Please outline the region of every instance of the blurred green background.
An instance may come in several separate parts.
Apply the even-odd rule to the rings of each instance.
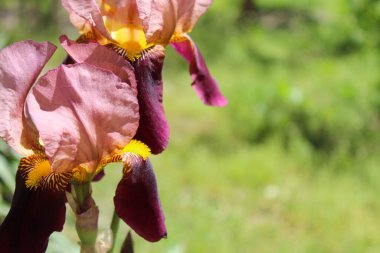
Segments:
[[[162,203],[167,218],[168,238],[152,245],[135,236],[136,252],[164,252],[173,253],[196,252],[261,252],[265,253],[330,252],[380,252],[380,143],[380,0],[260,0],[216,0],[208,11],[200,20],[191,34],[204,55],[210,69],[230,103],[224,108],[204,107],[191,88],[187,64],[168,46],[164,70],[164,103],[171,130],[171,139],[167,150],[161,155],[152,158],[159,185]],[[24,0],[10,1],[0,0],[0,48],[18,40],[31,39],[39,41],[49,40],[58,46],[58,35],[66,34],[73,39],[77,37],[58,1]],[[104,230],[110,222],[113,210],[113,193],[121,175],[121,167],[107,167],[105,180],[94,185],[95,198],[101,209],[100,225]],[[10,171],[14,171],[19,160],[2,144],[0,162],[2,193],[1,216],[7,213],[14,183]],[[47,252],[74,252],[78,249],[71,211],[69,210],[64,233],[54,235]],[[65,56],[61,48],[48,68],[58,65]],[[117,244],[121,243],[128,228],[122,222]]]

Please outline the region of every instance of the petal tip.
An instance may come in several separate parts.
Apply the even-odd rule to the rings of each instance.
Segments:
[[[114,198],[115,210],[118,216],[125,222],[139,235],[149,242],[156,242],[167,237],[167,232],[165,224],[165,219],[159,198],[157,185],[154,173],[148,159],[145,161],[141,159],[136,160],[131,160],[132,163],[130,172],[124,175],[123,179],[118,184]]]
[[[222,97],[218,98],[214,100],[210,101],[206,101],[205,104],[210,106],[219,107],[223,107],[227,105],[228,104],[228,100],[226,98]]]

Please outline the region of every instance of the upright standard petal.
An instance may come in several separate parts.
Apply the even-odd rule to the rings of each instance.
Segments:
[[[176,1],[178,6],[177,15],[177,21],[175,30],[175,34],[183,34],[191,31],[201,15],[206,11],[211,4],[213,0],[175,0],[175,3]]]
[[[135,157],[130,160],[129,169],[119,183],[117,187],[114,199],[115,209],[118,216],[124,221],[138,234],[148,241],[155,242],[167,236],[165,224],[165,220],[161,206],[157,188],[156,179],[149,160],[144,160],[140,157]]]
[[[167,44],[173,34],[183,34],[191,31],[201,15],[205,12],[212,2],[212,0],[166,0],[162,1],[156,0],[141,0],[137,2],[137,7],[147,39],[147,43],[153,42],[158,43]]]
[[[185,40],[180,41],[171,43],[171,44],[175,49],[190,65],[189,70],[193,81],[192,86],[200,98],[206,105],[217,106],[223,106],[228,103],[220,91],[217,83],[211,75],[201,54],[199,50],[195,44],[189,36],[184,36]]]
[[[141,0],[137,2],[137,7],[142,24],[146,37],[148,43],[152,42],[157,44],[160,43],[166,45],[169,41],[175,29],[177,20],[177,1],[171,0],[165,0],[161,1],[155,0]]]
[[[0,242],[1,252],[5,253],[24,252],[36,253],[45,252],[48,245],[49,236],[55,231],[62,231],[65,220],[65,214],[66,210],[65,203],[65,191],[37,191],[25,188],[25,179],[19,170],[16,176],[16,189],[13,197],[11,209],[3,222],[0,226]]]
[[[62,5],[67,11],[69,13],[70,19],[73,25],[84,32],[86,32],[86,24],[91,26],[104,37],[112,41],[112,39],[109,34],[104,24],[102,16],[99,8],[95,0],[61,0]]]
[[[24,105],[27,94],[43,68],[52,55],[55,51],[56,47],[48,42],[40,43],[32,41],[22,41],[11,45],[0,52],[0,119],[0,135],[13,149],[22,154],[27,155],[31,154],[33,146],[38,143],[38,136],[33,126],[30,126],[24,115]]]
[[[141,21],[138,13],[136,0],[101,0],[101,9],[102,15],[108,18],[118,26],[128,25],[141,26]]]
[[[154,155],[155,154],[161,153],[167,146],[169,139],[169,128],[166,120],[162,103],[163,82],[162,81],[162,70],[164,59],[164,48],[161,46],[156,46],[147,52],[139,59],[133,63],[134,68],[137,81],[138,95],[138,100],[140,108],[140,121],[138,130],[135,138],[148,145]]]
[[[139,117],[137,100],[129,85],[121,81],[117,76],[110,72],[87,64],[64,65],[48,73],[39,80],[28,97],[26,105],[28,113],[39,131],[42,140],[53,171],[60,172],[73,168],[82,163],[87,163],[87,172],[93,172],[100,159],[108,155],[127,144],[135,134],[138,126]]]
[[[84,62],[104,69],[109,70],[116,75],[119,76],[122,81],[128,83],[133,90],[135,95],[137,95],[137,85],[134,73],[134,70],[130,63],[111,49],[101,45],[97,43],[78,43],[74,41],[69,40],[66,36],[61,36],[60,41],[62,46],[69,55],[74,62],[80,63]]]

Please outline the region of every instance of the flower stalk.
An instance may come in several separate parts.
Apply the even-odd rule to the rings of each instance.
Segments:
[[[94,199],[92,197],[92,191],[90,182],[80,184],[74,183],[72,184],[74,204],[71,204],[71,206],[76,215],[76,228],[80,241],[81,249],[81,253],[96,253],[95,246],[98,230],[98,222],[99,210],[95,203]]]
[[[115,211],[114,211],[111,223],[112,237],[112,247],[109,252],[112,253],[113,253],[115,245],[117,233],[118,231],[120,219],[116,213]]]

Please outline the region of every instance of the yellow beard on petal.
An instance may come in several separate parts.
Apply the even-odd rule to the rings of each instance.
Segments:
[[[28,188],[35,189],[39,186],[41,181],[51,173],[51,171],[50,164],[48,160],[44,160],[43,162],[37,163],[33,170],[30,171],[27,177],[27,179],[25,183],[27,187]]]
[[[173,43],[180,42],[188,40],[188,37],[187,39],[186,34],[175,34],[177,33],[173,34],[171,38],[170,39],[169,43]]]
[[[94,174],[94,176],[101,172],[105,167],[107,165],[111,163],[120,162],[124,162],[123,170],[125,175],[127,172],[125,171],[132,169],[129,159],[140,159],[145,160],[151,155],[151,151],[149,147],[141,141],[136,140],[132,140],[122,149],[118,149],[114,151],[114,153],[110,155],[103,158],[99,164]],[[74,177],[76,180],[76,173],[74,168]]]
[[[45,154],[41,152],[32,155],[21,159],[18,169],[25,180],[25,185],[28,189],[35,190],[46,190],[61,191],[65,190],[71,181],[72,177],[72,171],[58,173],[51,171],[50,163],[48,159]]]
[[[131,140],[130,143],[125,146],[122,151],[124,153],[133,153],[140,156],[145,160],[151,155],[151,151],[149,147],[147,145],[140,141],[136,140]]]

